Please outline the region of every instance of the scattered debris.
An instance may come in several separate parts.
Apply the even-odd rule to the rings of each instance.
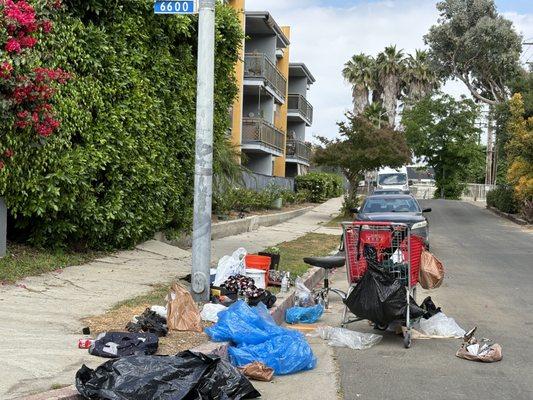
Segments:
[[[491,340],[485,338],[479,341],[473,336],[477,328],[474,328],[464,335],[463,339],[463,343],[460,349],[456,353],[457,357],[473,361],[476,361],[488,363],[500,361],[503,357],[502,352],[502,348],[498,343],[490,344]]]
[[[434,289],[440,287],[444,279],[444,267],[441,261],[428,251],[423,250],[421,256],[421,260],[419,280],[420,285],[425,289]]]
[[[327,326],[318,326],[314,333],[310,333],[306,336],[315,337],[320,337],[325,340],[328,340],[328,345],[335,347],[347,347],[356,350],[367,349],[379,343],[382,339],[381,335],[362,333],[343,328]]]
[[[227,349],[231,362],[238,367],[242,367],[258,360],[274,370],[276,375],[283,375],[305,370],[313,369],[316,365],[316,360],[310,347],[304,336],[299,332],[278,326],[272,318],[264,304],[260,303],[255,307],[251,307],[243,301],[239,300],[219,315],[219,321],[212,327],[206,328],[205,332],[215,341],[229,341],[235,344]]]
[[[130,332],[136,333],[147,332],[156,334],[159,337],[163,337],[167,335],[168,331],[166,317],[162,317],[154,311],[149,308],[147,308],[141,315],[136,317],[126,325],[126,329]]]
[[[148,355],[155,354],[158,348],[159,340],[157,335],[150,333],[138,333],[116,332],[107,332],[99,335],[89,349],[89,353],[92,355],[109,358],[116,358],[135,355]]]
[[[199,310],[190,293],[186,288],[175,282],[172,286],[171,291],[167,296],[167,325],[169,330],[187,331],[202,332],[203,328],[201,322]]]
[[[455,338],[460,338],[464,336],[466,332],[459,326],[453,318],[448,318],[444,313],[440,312],[427,319],[420,319],[419,324],[419,329],[421,333],[427,335],[440,337]]]
[[[208,303],[203,306],[201,313],[200,314],[200,315],[203,321],[207,321],[216,323],[217,321],[218,323],[218,313],[227,309],[227,307],[223,305],[219,304]]]
[[[86,398],[110,400],[122,399],[126,398],[130,400],[167,399],[179,400],[184,399],[241,399],[258,398],[260,394],[243,374],[229,363],[217,356],[185,351],[174,356],[134,356],[108,361],[94,370],[83,365],[76,375],[76,387],[79,393]]]
[[[268,382],[272,381],[274,373],[273,369],[260,362],[254,362],[249,364],[248,364],[239,369],[244,375],[250,379],[260,381]]]
[[[285,318],[286,322],[290,324],[301,323],[314,323],[318,321],[324,312],[324,307],[320,304],[310,307],[292,307],[286,310]]]

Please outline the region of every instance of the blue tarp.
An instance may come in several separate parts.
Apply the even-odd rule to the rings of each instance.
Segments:
[[[205,329],[205,333],[214,341],[230,341],[234,345],[229,347],[228,352],[231,362],[239,367],[255,361],[259,361],[274,369],[275,375],[282,375],[294,373],[299,371],[313,369],[316,365],[316,360],[310,347],[304,336],[299,332],[278,326],[271,317],[265,305],[261,303],[255,307],[251,307],[241,300],[235,303],[227,309],[218,314],[218,321],[214,326]]]

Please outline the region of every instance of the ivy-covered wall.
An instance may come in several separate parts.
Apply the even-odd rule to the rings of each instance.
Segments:
[[[14,154],[0,175],[0,196],[4,196],[11,215],[10,232],[35,243],[48,245],[81,244],[93,247],[126,247],[151,236],[154,231],[167,228],[182,229],[191,225],[194,160],[197,16],[153,16],[153,0],[70,0],[64,2],[64,9],[55,17],[53,30],[40,49],[42,62],[52,67],[59,67],[71,74],[69,81],[58,88],[53,105],[62,126],[48,138],[20,135],[4,125]],[[233,78],[233,69],[242,35],[236,14],[230,8],[219,5],[217,9],[216,44],[215,137],[220,144],[229,126],[229,110],[237,90]]]

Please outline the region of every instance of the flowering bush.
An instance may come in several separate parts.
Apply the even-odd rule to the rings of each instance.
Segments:
[[[49,18],[53,13],[61,8],[61,0],[41,0],[30,3],[25,0],[0,0],[0,109],[2,120],[2,129],[0,145],[0,169],[4,168],[8,159],[12,158],[14,152],[5,133],[14,130],[24,133],[36,134],[41,137],[48,137],[59,127],[60,123],[55,117],[51,102],[55,92],[54,83],[64,83],[69,78],[69,74],[59,68],[54,69],[41,67],[41,56],[36,50],[36,45],[51,32],[53,25]]]
[[[9,234],[18,239],[45,246],[127,247],[152,236],[157,230],[176,231],[190,227],[192,216],[195,120],[197,16],[168,17],[153,14],[153,0],[121,0],[117,2],[102,0],[64,0],[61,12],[57,12],[50,1],[45,8],[43,0],[25,0],[35,8],[41,28],[30,36],[38,39],[36,46],[1,56],[18,72],[22,66],[10,60],[17,58],[28,63],[23,76],[29,78],[18,83],[17,99],[32,95],[32,107],[26,102],[19,104],[10,96],[11,121],[2,124],[10,129],[0,131],[0,155],[9,148],[14,154],[11,159],[1,158],[7,165],[0,173],[0,194],[4,199],[10,214]],[[214,145],[223,141],[229,126],[228,110],[237,91],[233,76],[238,47],[243,37],[236,11],[217,3],[216,23],[215,94]],[[34,111],[51,114],[49,119],[39,117],[40,129],[34,125]],[[42,20],[53,20],[52,30],[46,34]],[[0,29],[0,43],[7,43],[7,30]],[[71,80],[57,66],[69,72],[76,78]],[[0,73],[11,74],[7,65]]]

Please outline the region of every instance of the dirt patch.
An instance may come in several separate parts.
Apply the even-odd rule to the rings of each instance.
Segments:
[[[82,320],[85,326],[91,327],[91,337],[96,337],[99,333],[106,332],[122,332],[126,331],[125,326],[135,315],[139,315],[143,313],[145,309],[153,305],[165,305],[164,296],[168,291],[169,286],[164,286],[158,287],[148,294],[127,301],[119,304],[103,315],[89,317]],[[164,355],[172,355],[178,352],[192,348],[209,341],[208,337],[203,333],[191,332],[169,331],[168,336],[159,338],[159,346],[157,354]],[[212,324],[204,324],[204,327],[210,326]]]

